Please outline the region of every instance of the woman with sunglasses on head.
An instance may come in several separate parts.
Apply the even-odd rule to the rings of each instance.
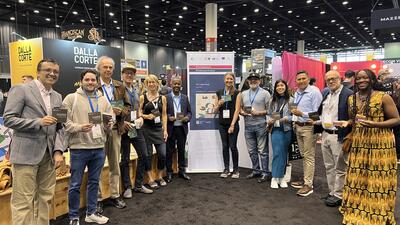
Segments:
[[[286,81],[280,79],[275,82],[275,84],[272,98],[269,104],[268,121],[267,119],[268,126],[271,132],[272,147],[273,151],[272,167],[272,171],[271,188],[275,189],[279,187],[284,188],[288,187],[287,183],[283,180],[286,168],[287,160],[288,148],[291,142],[292,134],[291,115],[290,108],[290,104],[293,100],[289,93],[289,89]]]
[[[391,97],[383,92],[377,91],[375,89],[377,81],[374,73],[371,70],[365,69],[357,72],[355,78],[355,93],[349,97],[349,121],[341,122],[341,126],[352,126],[352,141],[349,154],[349,161],[344,188],[342,204],[339,211],[343,214],[343,224],[372,224],[379,225],[396,224],[394,212],[397,184],[397,163],[394,137],[391,128],[400,124],[399,115],[394,102]]]
[[[221,138],[223,151],[224,169],[220,176],[222,178],[227,178],[230,174],[233,179],[239,178],[238,163],[238,157],[237,140],[239,131],[238,118],[238,113],[240,109],[240,101],[236,101],[239,93],[234,87],[235,77],[233,73],[229,72],[225,74],[224,79],[225,87],[221,89],[216,92],[218,98],[216,100],[215,104],[214,112],[219,113],[219,130]],[[229,168],[229,163],[230,159],[229,148],[231,152],[233,164],[233,173],[231,174]],[[237,114],[234,119],[234,114],[237,109]]]

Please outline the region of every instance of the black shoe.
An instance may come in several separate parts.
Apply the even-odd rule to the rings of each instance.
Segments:
[[[257,182],[260,183],[261,183],[271,180],[271,176],[267,174],[264,174],[260,177],[262,178],[259,178]]]
[[[251,173],[245,177],[248,179],[251,179],[256,178],[261,176],[261,174],[257,173],[252,173],[254,172]]]
[[[113,199],[112,197],[110,200],[112,204],[113,205],[117,208],[120,209],[125,208],[127,206],[124,200],[120,197],[116,198]]]
[[[98,201],[97,204],[96,208],[96,212],[100,213],[101,215],[104,211],[103,206],[104,208],[103,201]]]
[[[185,180],[190,181],[191,179],[186,173],[182,172],[183,173],[179,173],[179,177],[184,179]]]
[[[328,194],[326,196],[319,198],[322,200],[327,200],[327,199],[332,197],[332,195]]]
[[[172,173],[167,173],[167,175],[165,179],[166,182],[168,183],[172,182]]]
[[[326,206],[333,207],[337,207],[341,205],[342,201],[343,200],[335,196],[330,196],[332,197],[327,198],[325,201]]]

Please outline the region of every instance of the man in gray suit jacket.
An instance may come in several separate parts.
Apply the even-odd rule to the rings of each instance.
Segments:
[[[9,98],[5,107],[4,118],[4,125],[14,130],[12,141],[10,147],[10,162],[12,163],[13,183],[13,190],[11,198],[11,203],[12,219],[13,225],[23,225],[38,224],[42,225],[49,224],[49,211],[50,207],[49,202],[52,200],[56,181],[55,176],[55,167],[58,167],[63,160],[62,152],[63,150],[63,138],[61,126],[57,123],[57,119],[51,115],[54,108],[61,107],[62,103],[62,96],[51,88],[57,82],[59,75],[59,66],[57,62],[51,59],[43,59],[38,63],[37,70],[37,75],[38,79],[26,84],[13,86],[9,93]]]

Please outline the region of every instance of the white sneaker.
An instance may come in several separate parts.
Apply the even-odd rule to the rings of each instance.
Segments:
[[[280,178],[279,181],[279,186],[282,188],[288,188],[288,185],[286,181],[285,182],[283,178]]]
[[[279,188],[278,183],[278,178],[272,178],[271,181],[271,188],[276,189],[278,189]]]
[[[234,171],[231,176],[232,179],[239,179],[240,175],[239,171]]]
[[[96,212],[97,213],[94,213],[90,215],[86,215],[85,220],[85,222],[89,223],[106,224],[108,222],[109,218],[102,215]]]

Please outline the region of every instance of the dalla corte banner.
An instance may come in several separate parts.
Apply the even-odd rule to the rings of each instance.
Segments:
[[[38,62],[43,58],[42,38],[36,38],[34,39],[24,40],[13,42],[9,44],[10,66],[11,81],[12,85],[14,85],[22,82],[22,75],[30,75],[36,78],[36,70]]]

